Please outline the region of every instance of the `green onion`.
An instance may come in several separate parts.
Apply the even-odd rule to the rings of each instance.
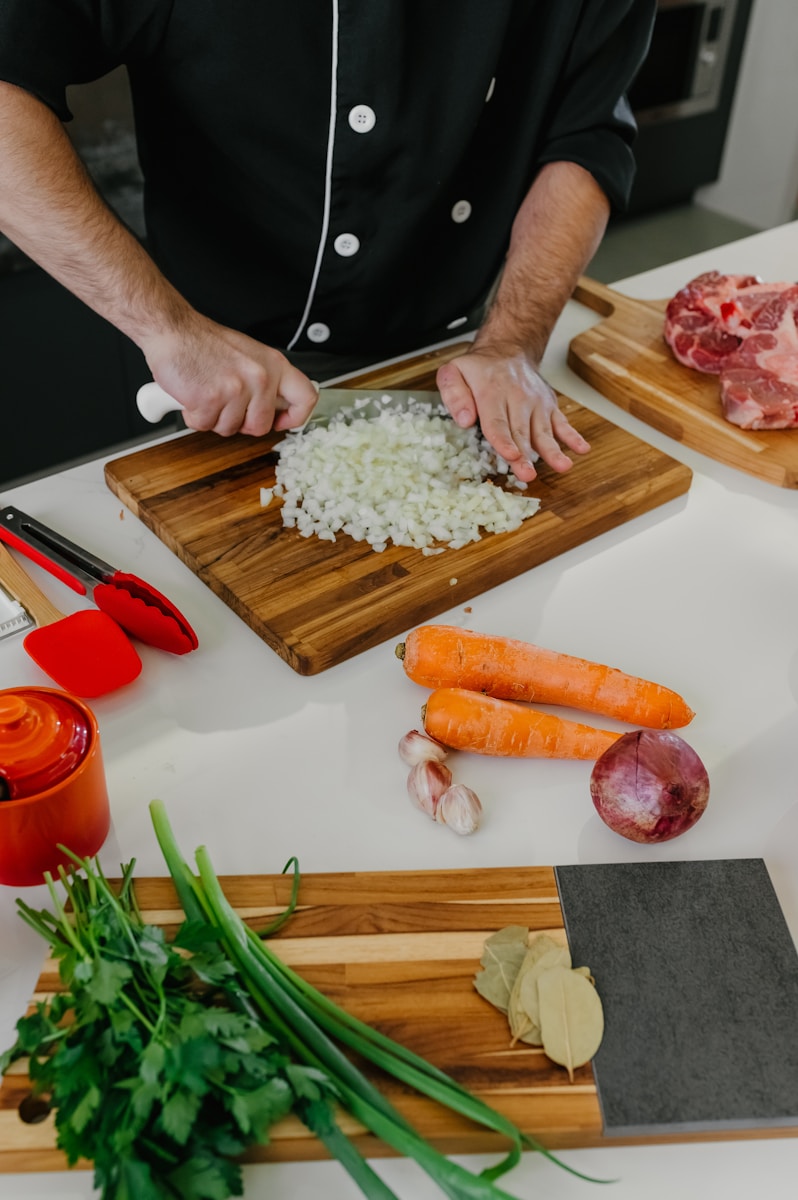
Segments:
[[[332,1088],[347,1109],[372,1133],[400,1153],[413,1158],[453,1200],[506,1200],[507,1195],[492,1181],[518,1163],[522,1149],[534,1149],[575,1175],[589,1179],[565,1164],[511,1122],[431,1063],[349,1014],[292,971],[238,915],[225,896],[206,849],[200,846],[195,853],[198,875],[194,875],[178,849],[162,802],[152,801],[149,807],[156,835],[185,912],[203,914],[236,967],[245,992],[267,1021],[274,1025],[301,1061],[329,1073]],[[503,1160],[477,1175],[455,1164],[429,1144],[337,1045],[339,1042],[405,1084],[472,1121],[506,1137],[511,1145]],[[297,901],[298,873],[296,866],[290,911]],[[376,1197],[361,1177],[357,1181],[366,1195]]]

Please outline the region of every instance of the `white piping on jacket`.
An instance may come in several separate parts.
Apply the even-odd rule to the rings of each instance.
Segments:
[[[313,273],[305,307],[296,331],[286,349],[292,349],[303,332],[314,299],[329,228],[332,182],[331,182],[337,108],[337,79],[339,12],[338,0],[332,0],[332,41],[330,111],[325,177],[325,187],[321,234]]]

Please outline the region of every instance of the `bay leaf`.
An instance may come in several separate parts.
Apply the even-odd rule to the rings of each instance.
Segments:
[[[565,950],[566,954],[569,954],[567,946],[545,933],[539,933],[528,939],[528,951],[531,961],[552,950]]]
[[[566,1067],[572,1083],[574,1068],[590,1061],[598,1049],[603,1036],[604,1026],[603,1008],[595,987],[579,972],[555,965],[542,973],[537,981],[540,1026],[544,1051],[551,1060]]]
[[[483,954],[488,948],[497,946],[503,943],[520,943],[527,949],[529,941],[529,929],[521,925],[510,925],[502,928],[488,937],[484,943]]]
[[[527,952],[528,928],[521,926],[507,926],[490,936],[484,944],[481,960],[482,970],[477,973],[474,979],[474,985],[479,994],[502,1012],[507,1013],[510,994],[517,975]]]
[[[570,968],[571,960],[568,948],[559,944],[546,935],[539,935],[530,946],[519,971],[509,998],[508,1013],[511,1035],[511,1045],[520,1040],[528,1044],[541,1045],[541,1038],[537,987],[539,978],[542,973],[555,966]]]

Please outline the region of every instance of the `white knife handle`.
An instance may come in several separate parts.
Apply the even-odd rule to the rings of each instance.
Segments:
[[[136,401],[140,413],[148,422],[157,423],[170,411],[182,411],[183,406],[156,383],[152,382],[141,386],[137,392]]]
[[[140,413],[148,422],[157,423],[168,413],[172,411],[183,411],[183,406],[155,382],[150,382],[140,387],[137,392],[136,401]],[[312,379],[311,381],[318,394],[320,385]]]

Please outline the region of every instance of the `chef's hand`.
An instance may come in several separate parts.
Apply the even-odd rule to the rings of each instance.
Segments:
[[[523,482],[531,481],[537,474],[531,458],[533,450],[554,470],[561,473],[569,470],[573,463],[561,446],[579,454],[587,453],[591,446],[570,424],[559,408],[555,394],[539,374],[537,368],[527,355],[515,348],[476,343],[464,354],[438,368],[436,382],[445,406],[458,425],[467,428],[479,420],[482,433],[497,453],[509,463],[515,475]]]
[[[290,364],[282,353],[243,334],[194,313],[189,321],[182,323],[178,330],[158,334],[142,342],[141,346],[156,382],[183,406],[186,425],[195,430],[211,430],[223,436],[239,433],[260,437],[271,430],[284,430],[299,427],[311,412],[318,398],[317,388],[304,374]]]

